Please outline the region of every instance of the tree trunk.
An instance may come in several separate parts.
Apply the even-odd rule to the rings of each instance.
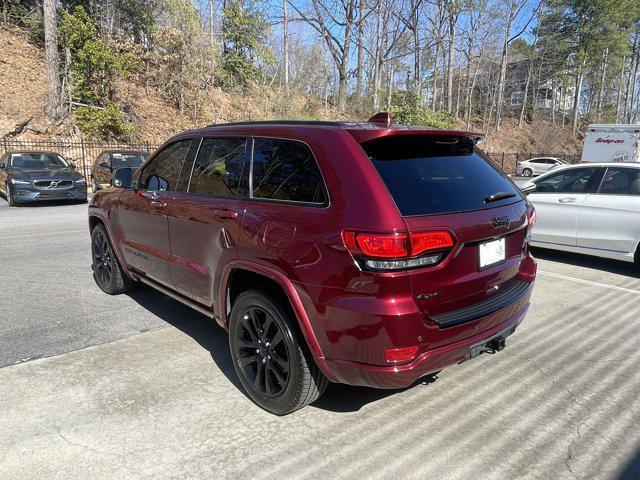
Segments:
[[[61,96],[61,85],[59,67],[57,23],[56,0],[44,0],[43,8],[44,12],[45,48],[46,97],[45,113],[50,120],[54,122],[60,121],[62,117]]]
[[[606,74],[608,58],[608,48],[605,48],[603,55],[603,60],[601,69],[601,73],[599,81],[599,86],[597,95],[596,100],[596,106],[597,120],[600,121],[601,119],[603,99],[605,78],[606,78]]]
[[[376,10],[376,33],[375,40],[374,62],[373,71],[374,75],[373,84],[373,108],[376,112],[379,110],[380,98],[382,67],[382,46],[381,42],[382,32],[382,15],[381,8],[382,4],[381,0],[378,0],[378,4]]]
[[[480,64],[482,60],[484,52],[484,47],[480,52],[476,66],[475,66],[470,88],[468,89],[467,105],[466,110],[467,108],[467,130],[469,130],[471,122],[472,104],[473,94],[477,80]],[[483,120],[484,122],[484,115]]]
[[[508,46],[512,21],[512,13],[509,12],[505,29],[502,50],[499,80],[495,98],[496,110],[495,127],[498,132],[501,126],[501,122],[504,91],[505,89],[506,75],[508,55]]]
[[[447,74],[446,68],[447,62],[447,53],[445,50],[444,45],[442,49],[441,63],[443,72],[442,85],[442,93],[440,97],[439,106],[439,110],[444,110],[446,105],[445,100],[447,84],[448,80],[446,76]]]
[[[575,135],[578,131],[579,111],[579,106],[582,89],[584,73],[584,67],[586,63],[586,56],[580,63],[576,75],[576,85],[574,97],[573,108],[573,112],[572,131]]]
[[[435,47],[435,52],[433,64],[434,66],[433,70],[432,87],[432,96],[431,109],[435,112],[437,105],[437,75],[438,71],[439,49],[439,41]]]
[[[622,106],[622,102],[624,85],[624,81],[625,65],[627,60],[625,55],[623,56],[621,64],[620,73],[618,81],[618,87],[616,101],[616,122],[621,122]]]
[[[414,17],[412,25],[412,32],[414,47],[413,56],[414,82],[415,96],[420,97],[422,92],[421,77],[421,62],[420,55],[421,51],[420,46],[419,21],[419,16],[418,7],[416,6],[413,13]]]
[[[356,98],[359,108],[362,109],[363,77],[364,55],[364,24],[363,20],[365,7],[365,0],[359,0],[359,13],[358,34],[357,57],[356,86]]]
[[[283,0],[283,40],[284,72],[284,83],[285,91],[288,95],[289,91],[289,49],[288,28],[287,5],[287,0]]]
[[[635,58],[633,73],[631,77],[631,86],[629,102],[629,108],[627,116],[627,122],[631,124],[635,117],[633,110],[634,106],[636,102],[636,85],[638,77],[638,70],[640,62],[640,52],[637,52]]]
[[[551,78],[552,86],[552,99],[551,120],[554,125],[555,124],[556,102],[556,97],[557,97],[556,93],[555,76]]]
[[[528,70],[527,73],[527,78],[525,83],[523,99],[518,125],[518,129],[522,129],[524,124],[524,118],[529,88],[531,77],[533,73],[533,69],[535,56],[535,50],[537,42],[538,33],[538,29],[536,28],[534,39],[532,46],[532,52]],[[535,105],[535,98],[534,103]]]
[[[209,25],[210,47],[214,47],[215,43],[214,16],[214,0],[208,0],[209,12]]]
[[[448,44],[447,67],[447,96],[446,105],[448,113],[452,113],[453,109],[453,64],[454,54],[455,32],[456,17],[454,12],[449,12],[449,21]]]
[[[392,61],[390,62],[389,79],[388,91],[387,100],[387,111],[391,110],[392,97],[394,85],[394,62]]]

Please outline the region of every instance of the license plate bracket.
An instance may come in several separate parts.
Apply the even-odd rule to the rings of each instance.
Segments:
[[[482,341],[470,346],[467,355],[463,361],[469,360],[478,356],[488,350],[493,350],[492,354],[503,349],[506,338],[513,334],[517,326],[514,325]],[[499,348],[489,348],[489,345],[494,343],[503,345]]]
[[[478,266],[479,270],[484,270],[500,264],[506,262],[506,241],[504,237],[481,243],[478,246]]]

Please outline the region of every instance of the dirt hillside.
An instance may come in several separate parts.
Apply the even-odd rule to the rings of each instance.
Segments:
[[[180,131],[209,124],[252,119],[291,118],[308,118],[333,120],[348,119],[347,115],[325,105],[317,99],[301,95],[285,101],[276,89],[256,88],[242,95],[215,90],[210,93],[211,100],[206,115],[197,118],[181,114],[174,106],[168,103],[152,88],[146,88],[141,78],[133,78],[118,85],[118,94],[122,104],[131,113],[133,122],[137,125],[137,139],[155,144]],[[10,27],[0,27],[0,138],[7,136],[12,138],[40,140],[73,138],[77,134],[69,123],[56,127],[48,126],[43,111],[45,100],[44,54],[42,49],[32,44],[24,30]],[[582,143],[572,135],[570,129],[544,121],[538,121],[520,130],[512,120],[507,120],[500,132],[489,132],[482,147],[489,152],[578,153]]]

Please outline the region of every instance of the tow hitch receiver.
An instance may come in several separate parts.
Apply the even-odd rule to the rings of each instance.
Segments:
[[[502,351],[506,345],[506,338],[515,332],[516,327],[515,325],[481,342],[471,346],[466,357],[462,361],[469,360],[483,353],[493,354]]]
[[[486,344],[483,350],[483,353],[488,353],[492,354],[500,351],[504,349],[506,344],[506,338],[498,338],[493,340],[492,340]]]

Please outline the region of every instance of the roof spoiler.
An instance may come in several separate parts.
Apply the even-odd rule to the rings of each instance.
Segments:
[[[393,118],[389,112],[378,112],[368,120],[368,122],[381,127],[388,129],[394,124]]]

